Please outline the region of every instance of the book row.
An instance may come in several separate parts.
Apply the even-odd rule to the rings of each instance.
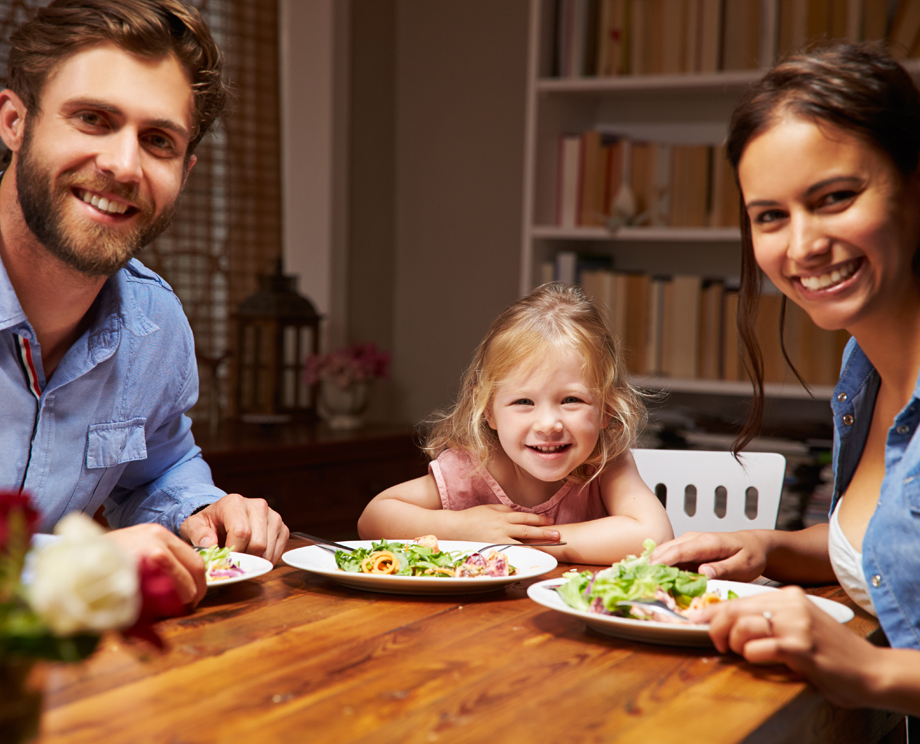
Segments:
[[[736,227],[739,223],[739,198],[737,186],[722,145],[710,144],[674,144],[638,141],[597,130],[560,136],[557,193],[556,222],[561,228],[607,226],[613,228],[623,225],[684,227]]]
[[[580,284],[605,314],[610,330],[620,341],[630,375],[691,379],[747,381],[740,353],[737,328],[738,292],[734,282],[692,275],[659,276],[650,274],[619,272],[596,266],[601,262],[563,250],[554,260],[544,265],[544,279]],[[784,338],[786,351],[802,378],[810,385],[834,385],[837,381],[842,351],[850,336],[842,331],[832,332],[819,329],[797,305],[787,302],[784,324]],[[780,345],[779,319],[782,296],[778,293],[762,295],[754,328],[764,357],[764,381],[768,383],[799,384],[784,359]]]
[[[861,0],[856,4],[843,0],[776,0],[771,4],[758,0],[555,0],[555,48],[553,74],[558,77],[611,76],[629,74],[664,74],[699,73],[760,68],[764,34],[770,29],[774,35],[765,45],[775,58],[804,47],[808,41],[823,38],[840,39],[855,36],[854,41],[888,39],[902,57],[920,55],[920,0]],[[772,10],[776,18],[764,17]]]

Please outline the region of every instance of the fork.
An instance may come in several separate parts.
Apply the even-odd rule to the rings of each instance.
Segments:
[[[291,531],[291,536],[297,537],[309,540],[315,543],[319,546],[325,548],[334,552],[340,550],[347,552],[352,552],[356,549],[337,542],[336,542],[298,531]]]
[[[567,544],[566,542],[536,542],[532,543],[493,544],[487,545],[473,552],[480,554],[489,549],[497,549],[497,553],[509,547],[522,547],[559,546],[563,546]]]
[[[662,614],[677,621],[684,623],[692,623],[688,618],[673,610],[660,600],[654,599],[644,599],[642,600],[622,600],[615,603],[618,607],[622,606],[637,607],[648,611]]]

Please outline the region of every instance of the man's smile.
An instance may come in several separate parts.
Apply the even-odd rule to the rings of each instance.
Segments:
[[[109,215],[122,215],[130,212],[132,213],[138,210],[126,203],[103,197],[85,189],[75,188],[74,193],[78,198],[102,212]]]

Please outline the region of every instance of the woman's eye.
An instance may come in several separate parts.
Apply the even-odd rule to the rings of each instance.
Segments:
[[[820,203],[820,206],[836,207],[847,204],[853,200],[857,195],[855,191],[849,190],[842,190],[829,193],[824,196]]]
[[[758,213],[753,216],[752,221],[756,224],[766,226],[777,222],[785,218],[785,212],[777,209],[767,210]]]

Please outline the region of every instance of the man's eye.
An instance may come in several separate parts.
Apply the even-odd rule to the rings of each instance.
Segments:
[[[77,117],[82,123],[90,127],[101,127],[106,123],[103,117],[99,114],[95,112],[81,112]]]
[[[151,134],[146,137],[146,141],[151,148],[166,154],[171,154],[176,151],[173,141],[167,136]]]

